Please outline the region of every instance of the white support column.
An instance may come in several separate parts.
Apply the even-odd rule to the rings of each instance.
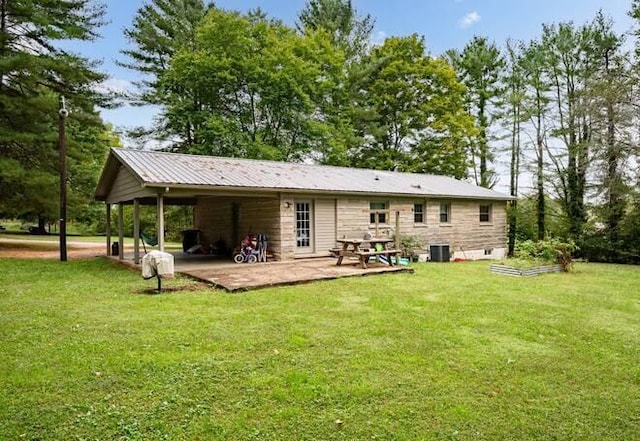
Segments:
[[[122,202],[118,202],[118,216],[119,250],[119,260],[124,260],[124,207]]]
[[[157,197],[157,230],[158,248],[160,251],[164,251],[164,244],[165,240],[164,233],[164,201],[163,194],[159,193]]]
[[[140,261],[140,252],[139,248],[140,242],[140,233],[139,210],[139,199],[135,198],[133,203],[134,213],[133,229],[134,239],[134,263],[139,265]]]
[[[111,204],[107,202],[106,205],[106,218],[105,225],[106,245],[106,255],[109,256],[111,255]]]
[[[401,249],[400,224],[400,211],[396,211],[395,216],[395,249],[399,250]]]

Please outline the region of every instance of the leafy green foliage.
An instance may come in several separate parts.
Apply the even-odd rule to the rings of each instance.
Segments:
[[[359,86],[359,91],[354,112],[354,124],[362,139],[362,145],[354,151],[352,162],[354,166],[368,168],[446,174],[460,178],[466,175],[467,164],[467,150],[475,133],[473,121],[464,109],[464,87],[457,81],[454,70],[443,60],[431,58],[426,52],[423,39],[414,34],[407,37],[390,37],[381,46],[375,47],[362,63],[367,72]]]
[[[424,238],[414,235],[404,234],[400,236],[400,245],[402,253],[402,257],[410,258],[416,255],[418,251],[425,248],[426,244]]]
[[[389,39],[381,46],[369,50],[368,41],[372,25],[371,17],[359,17],[349,0],[311,0],[299,15],[299,33],[258,10],[244,14],[204,5],[200,2],[188,3],[193,9],[182,22],[178,18],[185,4],[172,5],[159,0],[142,7],[127,34],[137,47],[124,53],[133,60],[128,66],[149,74],[146,101],[163,105],[160,128],[153,129],[160,135],[172,137],[172,149],[191,153],[295,161],[311,159],[326,164],[439,173],[460,177],[465,176],[468,165],[466,154],[476,129],[464,108],[464,88],[456,79],[451,67],[443,61],[428,56],[422,40],[416,36]],[[168,43],[165,36],[176,34],[176,38]]]
[[[108,106],[108,97],[96,92],[96,85],[106,78],[91,62],[60,48],[60,40],[92,40],[97,36],[96,30],[102,23],[104,5],[90,0],[55,1],[15,0],[4,0],[0,9],[0,114],[0,215],[33,220],[37,218],[41,225],[58,217],[56,202],[58,196],[57,171],[58,100],[60,95],[64,96],[71,114],[67,121],[67,136],[69,160],[69,199],[70,215],[78,215],[88,205],[106,150],[109,130],[105,128],[95,111],[95,105]]]
[[[168,113],[187,112],[186,116],[178,119],[174,118],[170,120],[166,117],[156,122],[153,127],[139,127],[128,132],[132,139],[142,142],[149,138],[163,140],[177,137],[186,145],[191,145],[197,142],[195,133],[199,128],[198,123],[190,115],[203,110],[202,104],[195,93],[187,87],[173,89],[162,86],[173,58],[178,51],[183,48],[195,49],[197,31],[208,10],[214,7],[212,3],[201,0],[152,0],[141,7],[136,13],[131,26],[125,30],[125,35],[132,47],[122,50],[125,60],[118,62],[121,66],[134,70],[142,74],[142,80],[136,83],[138,91],[127,98],[133,103],[139,105],[153,104],[171,109]]]
[[[572,255],[579,249],[573,241],[566,242],[553,238],[542,241],[533,241],[529,240],[516,243],[516,250],[515,254],[516,258],[530,260],[539,261],[549,263],[557,263],[562,265],[564,271],[570,271],[572,266]]]
[[[632,90],[637,81],[629,55],[626,51],[623,36],[614,31],[612,22],[599,12],[592,21],[579,26],[570,22],[543,25],[541,39],[518,45],[520,52],[518,64],[525,86],[520,116],[522,122],[518,133],[528,140],[523,147],[524,157],[533,157],[532,162],[524,165],[533,171],[537,206],[533,211],[529,198],[520,201],[529,217],[524,216],[517,230],[517,236],[536,238],[532,233],[537,231],[537,239],[542,239],[548,234],[571,238],[580,243],[582,255],[600,260],[615,261],[634,261],[634,252],[627,246],[634,242],[620,238],[623,224],[631,201],[632,182],[638,181],[634,164],[638,157],[635,120],[637,98]]]
[[[353,6],[351,0],[309,0],[298,16],[299,22],[297,26],[298,30],[304,33],[322,29],[330,35],[332,44],[344,52],[348,61],[354,61],[365,55],[368,49],[375,20],[368,14],[362,17],[358,16],[357,12]]]
[[[190,118],[195,128],[193,146],[186,146],[186,151],[194,153],[293,161],[303,159],[323,137],[328,128],[321,115],[317,111],[317,106],[334,86],[334,75],[340,72],[344,56],[332,47],[327,35],[322,31],[300,35],[277,21],[269,20],[258,14],[242,15],[238,13],[212,9],[207,15],[197,35],[197,51],[185,47],[173,57],[170,69],[163,82],[163,88],[174,95],[190,91],[198,96],[203,111],[193,112],[177,103],[167,108],[166,117],[170,125],[181,126]]]
[[[636,192],[631,194],[625,211],[617,226],[615,234],[616,240],[612,240],[613,235],[608,225],[602,224],[588,223],[584,233],[579,242],[581,257],[592,261],[622,263],[640,264],[640,198]]]

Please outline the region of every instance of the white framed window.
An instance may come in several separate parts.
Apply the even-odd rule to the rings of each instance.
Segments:
[[[482,223],[490,223],[492,220],[492,205],[490,204],[480,204],[479,207],[479,221]]]
[[[385,201],[370,201],[370,223],[375,225],[377,219],[378,224],[385,224],[387,221],[387,215],[386,211],[388,210],[388,203]]]
[[[439,215],[440,223],[450,223],[451,221],[451,204],[446,202],[441,202],[440,205],[440,211]]]
[[[424,203],[420,202],[415,202],[414,205],[414,223],[416,223],[420,224],[425,223],[425,216],[424,207],[425,207]]]

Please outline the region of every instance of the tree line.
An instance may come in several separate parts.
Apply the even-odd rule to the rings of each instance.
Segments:
[[[150,129],[154,137],[167,140],[171,150],[190,153],[291,161],[311,160],[324,164],[443,173],[459,177],[466,176],[468,147],[476,132],[473,120],[465,109],[465,88],[457,79],[454,69],[443,58],[434,58],[427,52],[423,38],[416,35],[388,38],[381,45],[371,46],[372,17],[358,15],[349,0],[310,1],[300,13],[295,27],[290,27],[257,9],[246,13],[224,10],[198,0],[177,2],[153,0],[138,11],[131,28],[125,31],[131,45],[122,64],[147,75],[136,98],[142,103],[159,105],[162,110],[156,126]]]
[[[0,218],[18,218],[38,223],[40,231],[44,231],[46,224],[55,222],[59,215],[58,155],[57,150],[59,101],[63,95],[71,115],[66,124],[69,177],[68,182],[69,217],[90,222],[96,217],[96,207],[92,200],[96,183],[109,145],[118,145],[118,140],[100,118],[97,108],[110,106],[111,98],[97,87],[106,77],[93,62],[62,48],[61,41],[91,41],[99,36],[97,31],[103,23],[104,6],[88,0],[56,1],[20,0],[0,0]]]
[[[476,35],[464,48],[433,56],[417,33],[372,44],[373,17],[355,10],[350,0],[308,0],[292,27],[258,9],[245,12],[225,10],[203,0],[148,0],[136,13],[125,33],[129,43],[118,63],[143,75],[128,98],[133,104],[158,106],[161,110],[152,127],[139,128],[128,134],[141,145],[148,139],[160,140],[168,151],[289,161],[311,161],[323,164],[441,174],[469,180],[492,189],[500,176],[509,175],[509,191],[516,199],[509,209],[509,250],[519,240],[558,237],[575,240],[585,256],[599,260],[637,262],[640,258],[640,208],[637,129],[638,32],[620,34],[602,12],[583,25],[570,22],[543,25],[537,39],[497,43]],[[55,148],[57,101],[60,95],[66,96],[76,117],[69,119],[70,140],[72,213],[90,222],[97,210],[90,200],[105,152],[117,139],[99,117],[96,108],[113,105],[113,99],[97,87],[105,78],[95,63],[61,49],[60,41],[96,39],[105,7],[99,1],[83,0],[39,2],[35,0],[0,0],[0,216],[55,219]],[[640,1],[631,1],[629,15],[640,21]]]
[[[291,161],[310,160],[325,164],[441,174],[471,179],[488,189],[497,185],[500,167],[509,174],[509,192],[517,199],[509,209],[509,249],[512,253],[516,240],[562,237],[577,241],[585,257],[611,261],[639,261],[640,255],[638,174],[637,54],[627,50],[626,38],[601,11],[585,25],[568,22],[542,25],[539,37],[529,41],[506,41],[502,46],[476,35],[461,51],[453,49],[433,58],[421,36],[389,37],[379,44],[370,44],[374,18],[357,13],[350,0],[308,0],[292,28],[258,10],[243,13],[223,10],[199,0],[176,2],[153,0],[140,10],[127,34],[132,45],[125,66],[149,74],[137,97],[144,103],[160,105],[163,111],[152,133],[169,142],[169,149],[182,152]],[[640,20],[638,0],[631,3],[629,15]]]

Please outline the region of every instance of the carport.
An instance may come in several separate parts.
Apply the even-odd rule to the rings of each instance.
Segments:
[[[124,206],[133,205],[133,262],[140,263],[141,251],[140,206],[155,206],[156,216],[157,248],[165,252],[165,207],[172,205],[189,205],[194,207],[195,229],[202,230],[202,242],[209,245],[221,240],[232,248],[245,233],[252,232],[267,234],[270,238],[270,246],[277,261],[283,258],[283,242],[280,234],[283,229],[283,218],[287,227],[293,229],[293,197],[284,193],[245,182],[243,187],[234,186],[232,176],[241,176],[242,172],[229,165],[223,170],[213,170],[193,160],[193,156],[120,149],[112,149],[102,172],[95,194],[96,200],[105,201],[106,229],[106,254],[110,255],[114,236],[120,244],[124,244]],[[113,206],[117,209],[117,224],[114,229],[111,220]],[[124,260],[124,247],[120,245],[118,259]],[[284,247],[289,249],[288,254],[293,257],[293,242]],[[216,179],[229,182],[226,186],[210,180]],[[166,160],[167,155],[174,160],[169,165]]]

